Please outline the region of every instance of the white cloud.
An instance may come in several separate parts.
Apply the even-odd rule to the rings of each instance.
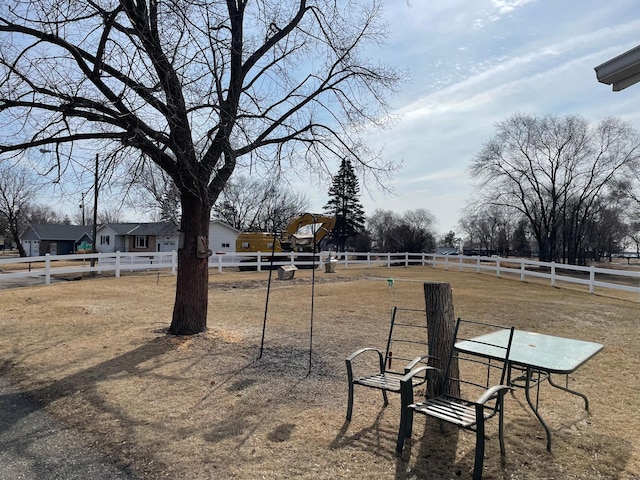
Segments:
[[[616,93],[596,81],[593,67],[639,44],[637,34],[640,29],[636,0],[622,0],[606,3],[595,0],[565,0],[561,2],[538,2],[527,0],[453,0],[446,2],[415,4],[410,16],[398,15],[400,21],[391,26],[399,40],[388,55],[396,65],[408,65],[414,78],[394,100],[401,118],[391,130],[370,136],[372,145],[385,146],[385,157],[402,159],[403,167],[391,184],[398,194],[390,197],[375,191],[362,197],[367,214],[378,208],[399,212],[425,207],[439,219],[439,231],[456,230],[458,216],[470,199],[474,187],[467,169],[474,156],[495,133],[495,124],[520,111],[540,115],[580,114],[591,121],[598,121],[606,116],[618,116],[632,121],[640,131],[640,85]],[[473,30],[474,21],[483,22],[481,31]],[[406,5],[394,8],[406,15]],[[576,16],[576,9],[585,13]]]
[[[537,0],[492,0],[492,4],[498,11],[499,15],[504,15],[513,12],[513,11],[526,5],[534,2]]]
[[[404,179],[399,183],[407,184],[418,183],[436,182],[446,180],[456,180],[465,174],[459,170],[452,170],[443,170],[432,172],[428,174],[416,177],[412,177]]]

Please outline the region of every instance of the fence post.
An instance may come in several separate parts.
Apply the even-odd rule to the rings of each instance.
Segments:
[[[345,269],[348,269],[349,257],[347,252],[346,250],[343,252],[345,260],[344,265]]]
[[[116,278],[120,278],[120,267],[121,257],[121,253],[120,251],[116,251],[115,266],[115,276]]]
[[[367,269],[371,269],[371,253],[369,252],[367,252]]]
[[[462,256],[458,256],[459,267],[459,271],[462,272],[463,270],[463,258]]]
[[[407,252],[405,252],[405,267],[408,267],[409,265],[409,253]]]
[[[480,257],[477,256],[476,259],[476,273],[480,273]]]
[[[556,272],[555,267],[555,262],[552,261],[551,264],[551,286],[554,287],[556,286],[556,282],[555,275]]]
[[[45,256],[45,281],[46,285],[50,285],[51,281],[51,270],[50,255],[48,252]]]
[[[387,252],[387,268],[391,268],[391,253],[389,252]]]
[[[595,280],[595,266],[591,265],[590,268],[590,276],[589,289],[589,293],[593,294],[595,290],[595,284],[594,286]]]
[[[496,261],[496,276],[499,277],[501,276],[500,267],[500,258],[497,258]]]
[[[172,250],[171,261],[171,271],[172,275],[176,275],[177,265],[177,252],[176,250]]]
[[[521,281],[525,281],[525,263],[524,259],[520,259],[520,279]]]

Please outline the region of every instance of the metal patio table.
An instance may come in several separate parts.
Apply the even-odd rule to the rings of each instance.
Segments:
[[[600,351],[604,346],[598,343],[519,330],[515,329],[509,359],[510,370],[522,371],[522,375],[515,378],[509,377],[510,385],[524,388],[527,402],[546,432],[547,438],[547,450],[551,452],[551,432],[538,410],[539,384],[546,379],[552,386],[583,398],[586,410],[590,409],[587,395],[568,388],[568,375],[575,371]],[[504,329],[474,338],[472,342],[459,342],[454,346],[458,351],[479,354],[488,358],[503,359],[504,350],[478,343],[484,341],[488,344],[506,344],[508,340],[509,330]],[[567,376],[564,386],[553,382],[551,376],[553,373]],[[536,403],[532,401],[530,392],[532,387],[537,387]]]

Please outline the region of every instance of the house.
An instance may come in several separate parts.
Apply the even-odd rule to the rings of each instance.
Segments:
[[[101,253],[128,252],[160,252],[178,250],[179,233],[177,228],[172,222],[154,222],[152,223],[109,223],[98,226],[96,234],[97,240],[97,251]]]
[[[25,250],[27,256],[38,256],[47,254],[58,255],[75,253],[79,248],[91,248],[92,240],[92,226],[87,226],[52,224],[30,224],[26,229],[22,235],[21,242]]]
[[[161,252],[178,250],[180,234],[177,227],[172,222],[155,222],[153,223],[112,223],[100,225],[97,230],[97,251],[102,253],[127,252],[148,252],[157,251]],[[212,220],[209,227],[209,248],[214,254],[229,253],[235,252],[236,241],[239,231],[224,222],[217,220]]]
[[[211,220],[209,228],[209,248],[213,254],[220,254],[235,253],[236,249],[236,240],[240,232],[240,231],[231,226],[226,223],[219,220]]]

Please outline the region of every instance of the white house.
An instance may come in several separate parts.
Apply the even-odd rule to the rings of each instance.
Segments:
[[[236,249],[236,240],[240,232],[240,231],[231,226],[226,223],[219,220],[211,220],[209,228],[209,248],[214,254],[222,254],[235,253]]]
[[[100,225],[97,229],[96,235],[97,239],[97,251],[102,253],[127,252],[156,251],[161,252],[178,250],[180,235],[178,229],[172,224],[168,222],[156,222],[154,223],[116,223]],[[240,232],[229,225],[219,220],[212,220],[209,227],[209,248],[213,254],[227,254],[236,252],[236,240]]]

